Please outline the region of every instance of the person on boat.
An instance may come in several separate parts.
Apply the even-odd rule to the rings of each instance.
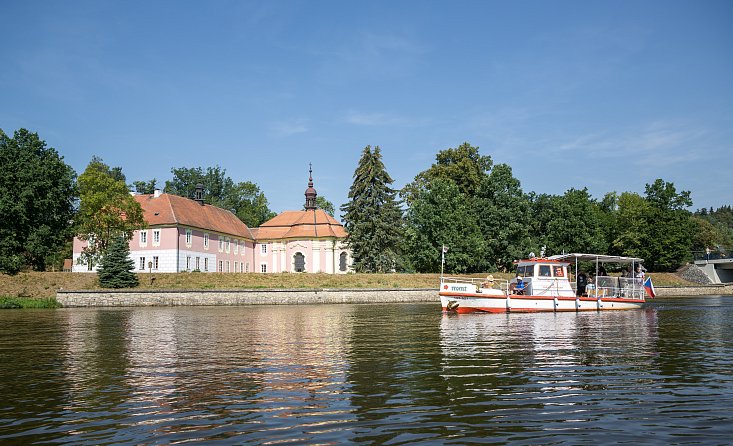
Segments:
[[[578,273],[576,281],[576,296],[584,296],[586,292],[586,287],[588,283],[588,278],[586,274],[582,271]]]
[[[607,272],[604,267],[604,266],[601,265],[600,267],[599,265],[598,276],[604,276],[602,277],[608,276]]]
[[[484,288],[492,288],[495,282],[494,276],[490,274],[485,278],[487,279],[483,282],[482,283],[481,287]]]
[[[636,270],[636,272],[634,276],[639,282],[643,282],[645,276],[645,272],[644,271],[640,265],[637,265]]]
[[[510,290],[512,294],[521,295],[523,295],[525,290],[525,284],[521,275],[517,275],[516,277],[516,281],[511,283],[510,286]]]

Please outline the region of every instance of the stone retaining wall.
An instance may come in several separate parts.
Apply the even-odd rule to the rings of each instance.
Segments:
[[[66,307],[107,307],[130,306],[200,306],[223,305],[274,305],[297,304],[344,304],[381,303],[439,302],[437,289],[330,289],[284,290],[136,290],[112,291],[57,291],[57,302]]]
[[[65,307],[108,307],[131,306],[200,306],[223,305],[277,305],[300,304],[354,304],[377,303],[439,302],[437,289],[324,289],[290,290],[275,289],[273,290],[153,290],[95,291],[57,291],[57,301]],[[733,294],[733,284],[692,287],[655,287],[658,297],[693,296]]]
[[[654,286],[657,297],[695,296],[714,295],[729,295],[733,294],[733,284],[721,284],[717,285],[710,285],[690,287],[666,287]]]

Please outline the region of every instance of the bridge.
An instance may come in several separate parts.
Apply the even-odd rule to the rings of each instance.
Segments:
[[[724,249],[717,251],[699,251],[693,252],[694,260],[695,265],[701,268],[711,280],[713,284],[728,283],[733,282],[733,254],[731,249]]]

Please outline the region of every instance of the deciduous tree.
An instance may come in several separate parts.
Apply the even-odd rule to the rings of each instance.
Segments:
[[[130,240],[134,231],[145,226],[145,222],[141,206],[130,194],[125,183],[124,176],[118,168],[112,169],[97,157],[93,157],[86,169],[79,177],[78,181],[80,200],[76,230],[78,238],[89,243],[82,254],[81,261],[87,263],[97,264],[106,253],[112,240],[119,237]]]
[[[206,203],[231,211],[242,221],[250,227],[255,227],[275,216],[268,206],[268,202],[264,194],[256,184],[248,181],[237,183],[227,176],[225,169],[218,166],[204,169],[200,167],[192,168],[172,168],[173,179],[166,182],[165,191],[169,193],[193,199],[194,192],[198,184],[202,184],[204,189]]]
[[[54,148],[49,148],[37,134],[20,128],[11,139],[0,129],[0,216],[0,272],[15,273],[26,266],[39,270],[44,270],[48,261],[53,261],[52,256],[62,250],[66,240],[72,236],[71,228],[76,190],[74,181],[76,174]]]
[[[450,250],[446,256],[446,272],[458,273],[475,272],[480,270],[485,247],[480,228],[477,223],[475,214],[469,205],[465,196],[454,182],[444,179],[436,179],[431,181],[426,189],[419,190],[406,213],[406,244],[407,256],[413,268],[418,272],[440,272],[441,252],[443,245]]]
[[[514,260],[527,256],[531,248],[530,225],[530,205],[528,197],[522,192],[519,180],[513,177],[511,167],[505,164],[498,164],[492,168],[490,173],[483,178],[477,197],[476,206],[477,221],[486,244],[486,252],[485,257],[488,269],[507,271],[512,269]]]

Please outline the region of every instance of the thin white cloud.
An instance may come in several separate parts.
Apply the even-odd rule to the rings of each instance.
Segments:
[[[290,136],[295,134],[304,133],[309,130],[304,120],[300,119],[296,120],[287,122],[283,121],[275,122],[270,124],[269,127],[270,130],[273,135],[281,137],[285,137]]]
[[[416,127],[426,125],[430,122],[426,119],[410,117],[387,112],[365,112],[354,110],[348,110],[343,116],[342,120],[349,124],[364,126],[392,126],[397,125],[401,126]]]

